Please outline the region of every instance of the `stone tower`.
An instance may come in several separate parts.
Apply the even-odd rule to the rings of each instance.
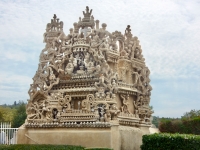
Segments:
[[[117,126],[116,133],[120,126],[127,126],[140,129],[148,128],[151,124],[150,119],[152,112],[149,106],[151,92],[152,88],[149,83],[150,81],[149,76],[150,72],[148,68],[145,64],[145,60],[142,54],[142,50],[137,37],[132,35],[129,24],[123,33],[116,31],[112,33],[106,30],[107,24],[102,23],[101,28],[99,20],[95,20],[92,14],[92,10],[87,6],[83,12],[84,18],[79,17],[79,21],[74,23],[73,28],[69,29],[69,34],[65,34],[63,30],[63,22],[59,20],[55,14],[51,20],[47,25],[44,37],[45,48],[41,52],[38,67],[32,83],[28,92],[30,96],[27,106],[27,118],[24,126],[27,130],[33,128],[39,128],[43,129],[55,128],[85,130],[86,128],[101,131],[101,129],[110,130],[113,126]],[[121,138],[123,138],[122,133]]]

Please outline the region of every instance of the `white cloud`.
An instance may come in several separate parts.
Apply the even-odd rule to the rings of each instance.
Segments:
[[[12,85],[12,87],[16,87],[18,89],[23,89],[24,87],[28,87],[26,86],[31,84],[28,84],[32,82],[32,81],[31,77],[26,76],[22,75],[13,74],[12,72],[9,72],[5,73],[1,73],[0,76],[0,87],[2,90],[2,86],[7,85]]]
[[[27,102],[28,97],[28,93],[26,92],[21,92],[6,90],[1,90],[0,88],[0,93],[4,93],[0,95],[0,102],[1,106],[3,104],[13,104],[15,100],[16,101],[20,101],[18,100],[22,101]]]
[[[153,88],[151,98],[151,104],[154,108],[155,113],[154,114],[154,115],[162,117],[179,117],[185,113],[186,112],[188,112],[193,109],[197,109],[198,111],[200,103],[198,93],[200,93],[200,78],[180,78],[162,79],[158,79],[152,78],[153,82],[152,86]]]
[[[12,72],[8,72],[6,73],[1,73],[0,76],[0,103],[3,104],[13,104],[14,101],[23,100],[24,102],[29,98],[27,93],[29,88],[29,86],[32,81],[32,79],[31,78],[27,76],[14,74]]]
[[[7,59],[5,60],[10,59],[16,61],[20,61],[24,62],[28,59],[28,55],[26,53],[22,52],[15,52],[17,51],[14,52],[8,51],[4,53],[4,57],[5,55],[4,59]]]

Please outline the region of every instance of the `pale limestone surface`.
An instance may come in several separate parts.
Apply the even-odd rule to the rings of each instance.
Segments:
[[[21,133],[23,129],[24,130],[26,138],[25,137],[26,141],[22,141],[25,139],[18,139],[18,144],[22,143],[31,144],[58,144],[79,145],[87,147],[112,147],[111,135],[111,131],[110,128],[103,128],[96,130],[96,128],[82,128],[81,130],[76,128],[56,128],[50,129],[52,128],[45,129],[41,128],[37,129],[31,128],[27,130],[22,128],[21,129]]]
[[[142,135],[144,135],[143,131],[141,129],[133,127],[124,126],[120,126],[119,129],[121,140],[121,145],[120,150],[139,150],[139,148],[142,143]]]
[[[76,145],[80,145],[89,148],[111,148],[115,150],[140,150],[140,146],[142,143],[142,137],[144,134],[148,134],[150,133],[146,130],[141,129],[139,128],[126,126],[116,125],[111,126],[113,127],[107,128],[53,128],[27,128],[23,126],[20,127],[18,133],[17,131],[18,136],[17,141],[18,144],[57,144]]]
[[[149,132],[148,128],[152,125],[150,119],[152,112],[149,106],[152,87],[149,85],[150,81],[149,77],[150,71],[146,65],[142,54],[142,50],[137,37],[132,35],[129,24],[125,30],[125,34],[113,29],[115,32],[110,32],[106,30],[107,24],[103,23],[100,28],[100,20],[95,20],[89,7],[87,7],[83,12],[84,18],[79,17],[79,22],[73,23],[73,28],[69,29],[70,33],[66,35],[63,30],[64,23],[54,14],[53,19],[47,24],[44,39],[45,47],[41,52],[38,67],[32,83],[28,92],[30,96],[27,106],[27,118],[23,129],[20,134],[26,132],[35,138],[42,132],[48,133],[48,140],[42,139],[39,141],[52,142],[54,138],[57,142],[57,135],[74,137],[74,142],[82,144],[81,139],[83,138],[84,143],[88,148],[92,142],[86,143],[89,134],[92,137],[95,132],[99,134],[100,141],[107,141],[107,144],[100,144],[111,147],[115,146],[120,147],[120,143],[113,143],[114,139],[118,141],[123,140],[122,147],[129,143],[125,141],[129,138],[123,133],[128,131],[122,130],[119,126],[128,126],[135,129],[129,133],[137,135],[134,133],[137,129],[141,139],[141,135]],[[84,138],[85,131],[91,132]],[[68,140],[70,144],[74,144],[72,140]],[[57,143],[65,142],[60,139]],[[80,130],[80,136],[77,135]],[[107,138],[102,136],[105,134]]]
[[[160,133],[159,129],[157,128],[153,128],[151,127],[149,128],[150,134],[159,133]]]

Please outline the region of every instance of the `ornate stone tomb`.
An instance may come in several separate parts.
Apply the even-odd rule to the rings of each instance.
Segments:
[[[137,37],[132,35],[129,24],[123,33],[116,31],[112,33],[106,30],[107,24],[103,23],[100,28],[100,20],[95,20],[92,15],[92,11],[87,6],[85,11],[83,11],[84,18],[80,17],[78,22],[73,24],[74,28],[69,29],[69,34],[65,34],[63,30],[64,23],[58,19],[55,14],[46,27],[46,31],[44,34],[44,42],[46,45],[40,55],[38,69],[28,92],[30,96],[27,106],[27,118],[25,124],[26,128],[77,128],[106,128],[110,128],[115,125],[129,126],[139,128],[144,127],[148,128],[151,124],[150,119],[152,112],[149,106],[151,92],[152,88],[149,83],[150,81],[149,76],[150,72],[148,68],[145,64],[145,60],[142,54],[142,50]]]

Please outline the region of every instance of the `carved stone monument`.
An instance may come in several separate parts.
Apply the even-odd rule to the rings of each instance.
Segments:
[[[45,47],[41,52],[39,59],[38,69],[33,77],[33,81],[28,92],[30,96],[26,109],[27,113],[27,118],[25,123],[19,132],[18,143],[59,144],[82,145],[88,147],[108,147],[117,149],[133,149],[130,144],[134,144],[126,141],[130,138],[141,139],[142,134],[148,134],[148,129],[151,125],[150,119],[152,112],[149,106],[151,91],[150,81],[149,76],[150,72],[146,65],[142,54],[142,50],[137,37],[132,35],[130,25],[126,26],[124,34],[118,31],[110,32],[106,30],[107,24],[103,23],[100,28],[100,21],[93,18],[92,11],[87,7],[83,12],[84,18],[79,17],[79,21],[74,23],[73,28],[69,29],[69,34],[65,34],[63,30],[64,23],[54,14],[53,19],[47,24],[44,39]],[[126,131],[130,132],[132,137],[127,137]]]

